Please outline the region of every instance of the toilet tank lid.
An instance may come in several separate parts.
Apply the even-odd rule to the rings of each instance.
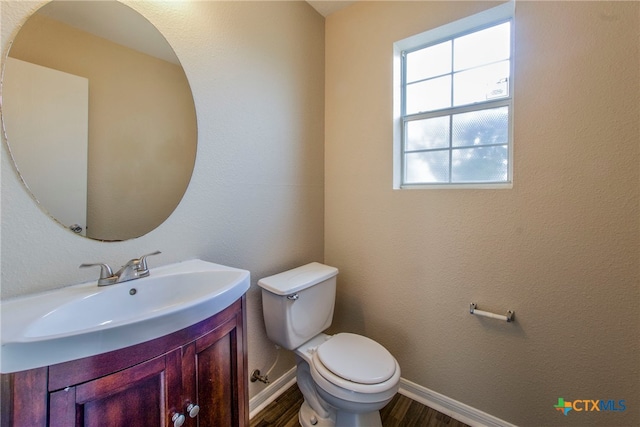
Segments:
[[[339,270],[334,267],[328,266],[317,262],[314,262],[271,276],[261,279],[257,282],[259,286],[277,295],[289,295],[314,285],[337,275]]]

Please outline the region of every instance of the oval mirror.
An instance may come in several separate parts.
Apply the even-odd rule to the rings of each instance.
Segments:
[[[22,181],[35,200],[50,216],[73,232],[96,240],[119,241],[141,236],[154,229],[167,219],[180,202],[191,178],[196,155],[197,129],[194,102],[187,78],[172,48],[152,24],[131,8],[116,1],[55,1],[47,4],[30,17],[18,33],[4,61],[2,85],[2,125],[8,149]]]

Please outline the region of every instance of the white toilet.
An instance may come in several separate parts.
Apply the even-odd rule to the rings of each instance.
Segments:
[[[268,336],[274,343],[295,352],[297,363],[297,383],[304,397],[304,402],[299,412],[299,420],[302,427],[317,426],[363,426],[370,427],[381,426],[379,410],[389,403],[398,390],[400,378],[400,368],[394,357],[381,345],[366,337],[349,333],[340,333],[332,336],[321,333],[332,324],[335,300],[337,268],[314,262],[285,272],[261,279],[258,284],[262,289],[263,312]]]

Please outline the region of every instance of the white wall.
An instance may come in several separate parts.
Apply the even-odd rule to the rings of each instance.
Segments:
[[[251,270],[252,286],[248,294],[249,368],[266,370],[275,359],[275,351],[267,339],[264,330],[259,292],[255,283],[259,278],[311,261],[323,261],[323,153],[324,19],[305,2],[127,2],[152,22],[172,45],[184,68],[193,91],[198,120],[198,147],[194,173],[184,199],[169,219],[157,229],[140,238],[120,243],[102,243],[75,236],[52,221],[32,201],[20,183],[3,145],[1,157],[1,281],[3,298],[50,289],[96,279],[98,271],[77,269],[82,262],[106,262],[116,267],[136,256],[158,249],[163,254],[150,259],[151,266],[197,258]],[[2,51],[5,55],[10,41],[31,12],[46,2],[3,1],[0,6],[2,23]],[[285,357],[271,378],[276,377],[292,366],[292,359]],[[262,385],[251,384],[251,395],[262,389]]]
[[[325,262],[340,268],[336,330],[350,330],[371,336],[389,348],[398,359],[406,379],[505,420],[522,426],[585,425],[640,425],[640,315],[636,307],[640,300],[639,274],[640,222],[640,107],[640,2],[516,2],[514,185],[512,190],[392,190],[392,55],[394,42],[496,5],[482,2],[368,2],[364,1],[329,16],[326,21],[325,194]],[[628,410],[620,413],[572,412],[566,417],[552,408],[558,399],[625,399]],[[512,325],[469,315],[470,301],[489,311],[516,310],[516,322]]]

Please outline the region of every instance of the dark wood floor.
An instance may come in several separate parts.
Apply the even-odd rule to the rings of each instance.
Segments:
[[[412,426],[421,427],[470,427],[465,424],[397,393],[393,400],[381,410],[382,423],[384,427],[408,427]],[[298,427],[298,411],[303,401],[303,396],[295,384],[253,418],[250,423],[250,427]]]

